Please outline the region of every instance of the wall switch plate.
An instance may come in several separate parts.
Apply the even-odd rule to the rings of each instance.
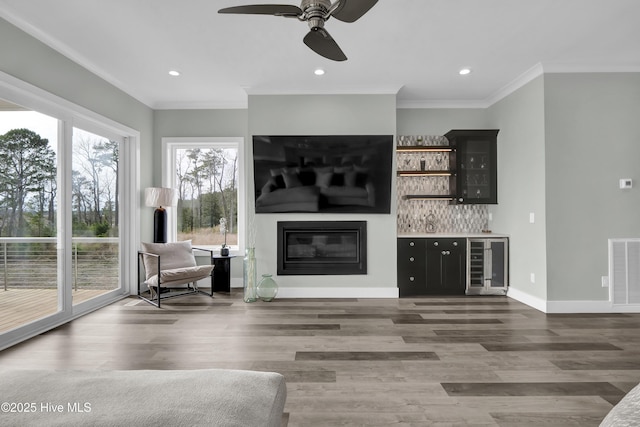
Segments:
[[[605,288],[609,287],[609,277],[607,276],[602,276],[601,279],[601,284],[603,288]]]
[[[619,188],[622,189],[628,189],[632,188],[632,179],[629,178],[619,179]]]
[[[530,274],[530,279],[531,283],[535,283],[535,274],[533,273]]]
[[[532,212],[530,212],[529,217],[529,222],[533,224],[534,222],[535,224],[535,214]]]

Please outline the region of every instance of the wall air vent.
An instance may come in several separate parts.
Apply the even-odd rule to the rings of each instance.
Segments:
[[[627,239],[609,239],[609,266],[610,288],[610,300],[613,305],[640,305],[640,239],[634,238]]]

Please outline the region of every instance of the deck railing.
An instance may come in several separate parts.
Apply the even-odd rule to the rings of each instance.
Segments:
[[[2,257],[0,277],[5,291],[11,288],[34,289],[57,288],[58,267],[57,238],[27,237],[0,237],[0,253]],[[119,238],[75,237],[72,240],[72,252],[73,286],[75,290],[81,289],[113,289],[119,287]]]

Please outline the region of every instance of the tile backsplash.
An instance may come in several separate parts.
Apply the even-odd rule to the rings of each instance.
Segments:
[[[488,228],[488,205],[450,205],[448,201],[442,200],[405,200],[403,196],[410,194],[421,194],[442,195],[449,194],[449,177],[403,177],[397,176],[397,229],[398,233],[417,232],[422,233],[430,231],[441,233],[478,233]],[[420,160],[424,160],[426,170],[449,170],[449,154],[440,152],[430,153],[406,153],[402,152],[396,154],[397,166],[398,170],[418,170],[420,166]],[[444,136],[428,135],[416,135],[412,136],[398,136],[398,146],[427,145],[448,145],[448,141]],[[434,228],[428,227],[428,222],[433,222]]]

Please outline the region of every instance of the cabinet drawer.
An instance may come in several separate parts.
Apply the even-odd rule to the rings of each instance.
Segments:
[[[410,287],[424,288],[425,275],[418,272],[404,272],[400,278],[399,282]]]
[[[399,266],[405,267],[409,267],[413,265],[417,265],[424,264],[426,255],[426,239],[398,239],[397,252],[397,261]]]
[[[426,240],[426,248],[428,251],[441,250],[466,250],[466,239],[462,238],[450,238],[434,239],[430,238]]]
[[[425,250],[425,243],[427,239],[421,238],[399,238],[398,241],[398,251],[400,252],[413,253],[417,253]]]
[[[426,287],[426,239],[422,238],[399,238],[397,242],[397,280],[399,291],[399,295],[402,297],[420,295],[424,294]]]
[[[401,253],[403,254],[398,253],[398,257],[397,261],[399,266],[400,266],[404,269],[413,269],[417,266],[423,266],[426,261],[424,251],[421,253]]]
[[[398,280],[399,296],[402,297],[424,295],[426,290],[426,274],[419,272],[414,274],[411,272],[403,272],[399,274]]]

